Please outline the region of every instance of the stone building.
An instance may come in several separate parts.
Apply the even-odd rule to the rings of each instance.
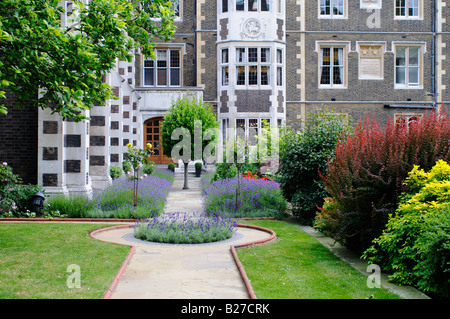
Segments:
[[[153,162],[166,165],[172,160],[162,155],[160,125],[172,101],[186,95],[194,95],[210,103],[218,118],[223,136],[228,137],[231,128],[240,128],[243,135],[250,139],[260,131],[264,119],[272,125],[294,125],[308,113],[323,107],[333,113],[343,113],[355,121],[370,114],[383,124],[389,118],[412,117],[427,110],[448,108],[447,92],[449,63],[446,57],[447,45],[450,41],[450,28],[446,22],[450,8],[444,0],[181,0],[177,5],[176,32],[171,43],[158,43],[155,61],[147,60],[137,51],[131,64],[120,60],[107,78],[119,99],[91,108],[89,121],[78,123],[63,120],[45,110],[11,110],[7,118],[0,118],[0,160],[9,162],[26,182],[36,183],[45,187],[47,193],[84,194],[100,189],[110,182],[109,171],[110,166],[121,166],[128,142],[141,147],[150,141],[154,148]],[[12,127],[27,127],[14,133]]]

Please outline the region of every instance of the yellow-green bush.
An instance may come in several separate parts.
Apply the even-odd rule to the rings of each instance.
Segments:
[[[409,187],[409,191],[402,194],[401,202],[394,215],[390,216],[387,226],[382,235],[374,240],[372,246],[364,252],[363,257],[374,263],[378,264],[386,271],[391,273],[390,279],[399,284],[413,285],[425,292],[429,292],[436,296],[447,298],[450,296],[450,165],[446,162],[441,160],[427,173],[419,167],[415,166],[404,183]]]

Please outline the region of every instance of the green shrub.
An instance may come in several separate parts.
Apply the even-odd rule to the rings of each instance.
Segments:
[[[223,162],[224,163],[215,163],[215,174],[212,179],[212,181],[216,181],[221,179],[230,178],[237,176],[237,170],[236,165]]]
[[[384,270],[392,273],[390,279],[399,284],[408,285],[413,285],[425,292],[429,292],[438,296],[446,298],[450,297],[450,165],[443,161],[438,161],[436,165],[427,173],[415,166],[404,183],[410,187],[410,192],[402,194],[402,199],[395,215],[390,218],[382,235],[373,241],[373,245],[364,252],[363,256],[371,262],[379,264]]]
[[[32,205],[32,196],[37,192],[44,193],[44,190],[38,186],[34,185],[23,185],[21,179],[18,175],[14,174],[12,168],[5,162],[0,164],[0,216],[7,217],[30,217],[41,214],[41,211],[35,211],[35,209]]]
[[[147,163],[144,167],[142,171],[145,174],[150,175],[154,172],[155,168],[155,164],[154,162],[151,162]]]
[[[130,173],[131,171],[132,173],[132,166],[130,162],[126,161],[124,161],[123,163],[122,161],[122,166],[123,170],[125,173],[126,174]]]
[[[221,179],[237,177],[238,173],[238,169],[236,165],[233,163],[228,163],[224,162],[222,163],[215,163],[215,165],[216,169],[215,174],[212,179],[212,181],[216,181]],[[254,175],[259,175],[258,164],[254,163],[245,163],[247,164],[242,164],[242,172],[249,172]]]
[[[73,218],[80,218],[85,217],[87,212],[93,208],[93,204],[91,200],[85,196],[77,196],[69,197],[62,195],[57,195],[47,200],[47,204],[45,206],[45,212],[50,215],[54,216],[56,214],[66,217]]]
[[[175,170],[175,164],[173,163],[169,163],[168,165],[168,169],[172,171],[173,173]]]
[[[111,178],[116,179],[114,178],[119,178],[123,173],[123,172],[122,168],[118,167],[110,167],[110,174]]]
[[[152,175],[155,176],[166,179],[168,181],[172,184],[174,180],[174,172],[171,170],[170,169],[156,168],[153,173]]]
[[[293,129],[284,129],[282,133],[280,147],[280,166],[277,179],[285,197],[292,204],[293,214],[301,223],[311,225],[317,210],[317,206],[322,206],[324,197],[328,196],[321,179],[320,173],[324,174],[326,173],[328,161],[333,158],[336,144],[342,136],[343,132],[348,131],[350,128],[346,125],[343,117],[338,115],[332,115],[322,112],[310,113],[303,124],[303,129],[297,134]]]
[[[195,165],[195,169],[201,169],[202,167],[202,163],[200,162],[196,162]]]

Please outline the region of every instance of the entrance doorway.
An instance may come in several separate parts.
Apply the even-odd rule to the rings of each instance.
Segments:
[[[161,126],[162,126],[163,117],[155,117],[157,118],[152,118],[144,122],[144,146],[149,142],[152,146],[151,151],[152,149],[153,153],[149,160],[153,161],[156,164],[168,164],[173,162],[172,159],[163,155],[162,138]]]

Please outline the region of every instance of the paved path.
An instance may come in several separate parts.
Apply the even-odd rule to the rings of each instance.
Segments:
[[[266,232],[253,229],[239,227],[235,235],[231,238],[221,242],[193,245],[181,245],[152,243],[134,238],[133,233],[133,228],[123,228],[96,233],[95,238],[106,241],[134,246],[135,252],[128,264],[120,280],[111,295],[111,299],[173,299],[237,299],[250,298],[247,290],[231,253],[230,246],[265,239],[271,236]],[[183,182],[183,174],[177,172],[176,177],[169,194],[165,212],[197,212],[202,210],[202,203],[200,189],[200,179],[190,173],[189,180],[189,190],[182,190]]]

